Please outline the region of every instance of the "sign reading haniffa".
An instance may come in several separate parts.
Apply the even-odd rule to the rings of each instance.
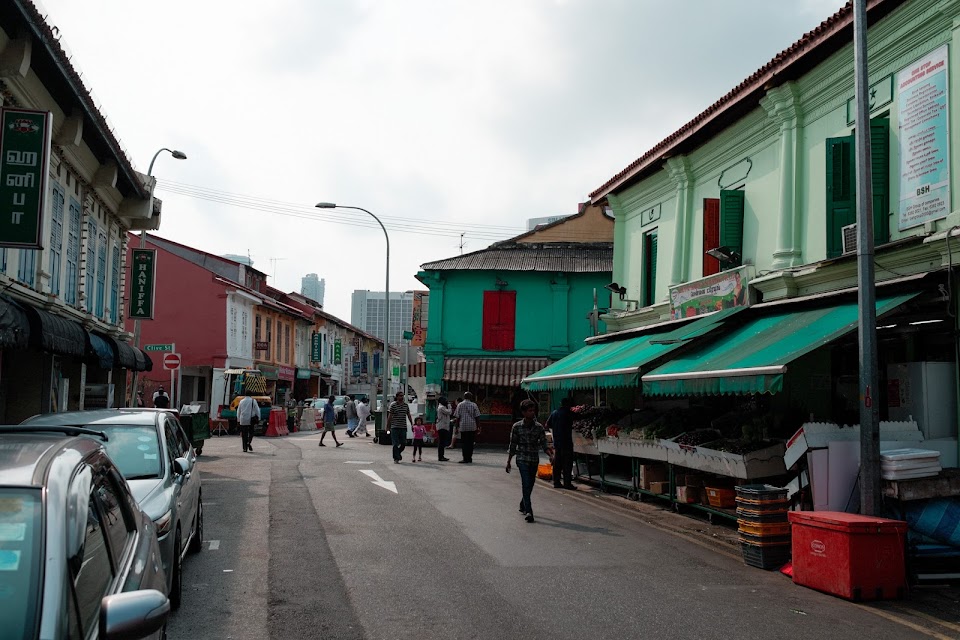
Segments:
[[[748,285],[750,278],[750,267],[740,267],[696,281],[686,283],[670,288],[671,318],[676,319],[698,316],[728,308],[749,305]]]
[[[132,282],[129,319],[154,319],[155,282],[156,270],[156,249],[132,249]]]
[[[944,45],[901,71],[897,75],[900,158],[900,199],[898,229],[903,230],[946,217],[950,211],[950,178],[949,155],[950,150],[947,65],[948,47]]]

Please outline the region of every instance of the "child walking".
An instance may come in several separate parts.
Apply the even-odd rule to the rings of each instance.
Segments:
[[[423,418],[419,415],[415,420],[413,426],[413,462],[422,461],[422,454],[424,441],[425,429]]]

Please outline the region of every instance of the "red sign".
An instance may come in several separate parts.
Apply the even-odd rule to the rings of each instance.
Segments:
[[[165,370],[173,371],[179,369],[181,364],[181,358],[180,354],[176,353],[166,353],[163,358],[163,366]]]
[[[292,381],[295,379],[295,369],[290,367],[284,366],[280,365],[282,366],[278,366],[278,378],[283,380]]]
[[[266,341],[256,341],[255,344],[255,350],[260,351],[266,351],[269,347],[269,343]]]

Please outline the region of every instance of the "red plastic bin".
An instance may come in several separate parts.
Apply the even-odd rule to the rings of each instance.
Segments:
[[[851,600],[860,601],[902,598],[906,592],[905,541],[907,526],[905,522],[869,516],[839,512],[790,512],[788,516],[792,526],[793,579],[795,583]]]

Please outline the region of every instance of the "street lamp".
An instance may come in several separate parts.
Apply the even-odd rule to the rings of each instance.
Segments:
[[[179,150],[173,150],[166,148],[161,148],[156,152],[152,158],[148,168],[147,176],[151,178],[154,164],[158,156],[163,152],[169,152],[173,158],[180,160],[188,159],[186,154]],[[137,317],[134,321],[134,332],[133,341],[136,348],[140,348],[141,324],[141,319]],[[130,401],[130,405],[134,404],[138,380],[138,372],[134,372]],[[142,249],[146,247],[146,229],[142,229],[140,235],[139,248]],[[153,194],[155,185],[155,181],[150,187],[150,214],[152,217],[153,209]]]
[[[378,217],[371,212],[361,207],[340,205],[329,202],[320,202],[315,205],[316,208],[325,209],[350,209],[364,212],[374,218],[384,232],[386,243],[385,290],[385,320],[384,343],[384,361],[382,365],[384,369],[382,410],[386,413],[388,406],[388,399],[390,376],[389,346],[390,312],[389,264],[390,246],[388,232]],[[387,425],[386,417],[381,426],[385,433]]]

